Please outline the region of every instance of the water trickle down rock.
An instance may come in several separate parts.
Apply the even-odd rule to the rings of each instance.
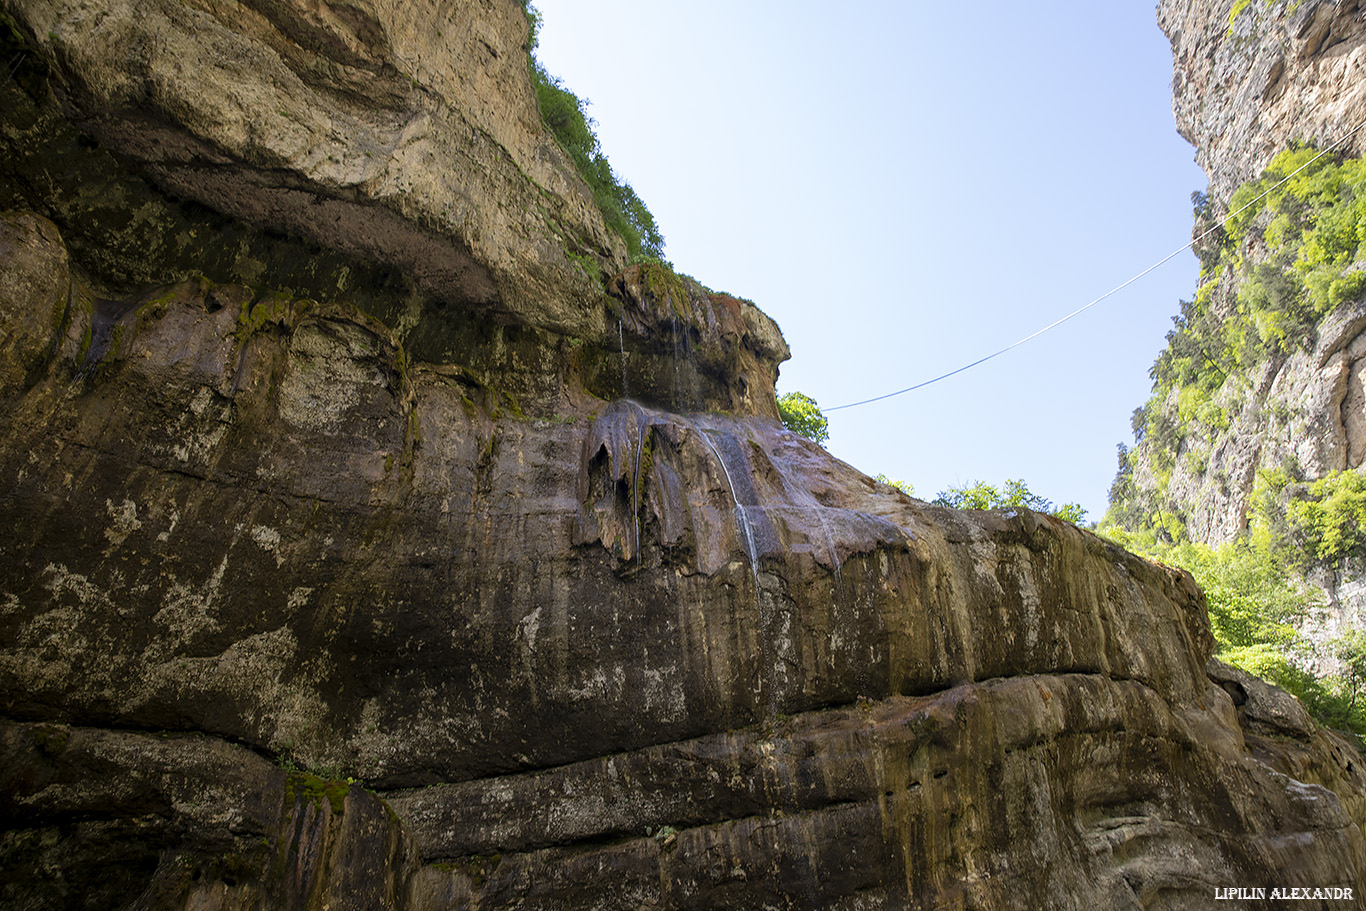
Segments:
[[[959,514],[897,496],[778,425],[771,388],[786,345],[757,307],[681,279],[665,288],[641,265],[612,277],[609,303],[565,256],[558,224],[596,252],[591,203],[535,121],[520,3],[446,3],[441,24],[410,3],[268,4],[242,18],[225,5],[192,17],[139,1],[91,18],[88,3],[11,1],[0,40],[28,42],[0,107],[4,199],[45,212],[0,217],[0,779],[0,870],[45,873],[4,877],[0,902],[23,907],[265,908],[971,907],[1001,909],[1209,904],[1209,883],[1272,879],[1366,887],[1361,817],[1360,757],[1331,733],[1255,707],[1268,699],[1205,667],[1212,645],[1203,599],[1185,575],[1145,562],[1063,522],[1028,512]],[[260,754],[363,778],[394,811],[354,789],[339,807],[286,800],[288,775]],[[100,369],[78,380],[96,297],[132,304],[134,319]],[[251,144],[297,135],[284,110],[368,123],[277,149],[283,167],[265,173]],[[673,320],[697,343],[678,364],[706,415],[669,416]],[[319,294],[343,263],[371,317]],[[782,631],[779,668],[761,700],[760,631]],[[343,217],[300,239],[278,234],[319,209]],[[319,303],[241,286],[248,271],[266,288],[308,283]],[[356,164],[377,180],[350,194],[326,183]],[[617,353],[624,348],[636,405],[617,401]],[[453,243],[478,262],[463,278],[440,264]],[[140,213],[126,235],[108,233],[118,198]],[[92,262],[104,281],[136,272],[131,284],[91,291]],[[467,198],[470,218],[451,224],[439,205]],[[233,284],[170,282],[189,268]],[[95,111],[100,143],[70,120]],[[385,87],[383,111],[364,107],[374,85]],[[357,232],[398,225],[372,245]],[[444,166],[462,155],[487,167]]]

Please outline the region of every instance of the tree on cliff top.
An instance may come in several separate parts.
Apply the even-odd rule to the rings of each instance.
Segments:
[[[814,399],[799,392],[785,393],[778,398],[779,415],[783,424],[788,430],[806,437],[823,446],[829,437],[828,422]]]
[[[1066,503],[1056,508],[1052,501],[1030,491],[1025,481],[1018,479],[1008,479],[1001,488],[979,481],[959,487],[951,487],[946,491],[939,492],[933,502],[937,505],[958,509],[1023,508],[1050,514],[1074,524],[1080,524],[1085,518],[1086,510],[1076,503]]]

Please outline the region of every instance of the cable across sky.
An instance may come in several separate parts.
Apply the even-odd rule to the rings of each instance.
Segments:
[[[1139,273],[1075,310],[1011,344],[956,369],[908,387],[871,398],[822,409],[826,413],[857,407],[897,396],[923,388],[961,373],[1017,348],[1068,321],[1112,296],[1160,267],[1225,225],[1228,220],[1259,202],[1366,126],[1364,121],[1329,145],[1279,182],[1235,211],[1229,213],[1220,221]]]

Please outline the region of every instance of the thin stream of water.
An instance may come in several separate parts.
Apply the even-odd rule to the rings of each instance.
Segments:
[[[823,507],[817,506],[812,509],[823,531],[838,586],[842,589],[842,570],[841,563],[834,540],[823,515]]]
[[[639,500],[640,488],[644,481],[641,472],[641,464],[643,456],[643,447],[647,426],[642,409],[637,409],[637,430],[638,442],[632,477],[633,503],[633,519],[636,563],[639,567],[641,561],[640,538],[641,527],[640,506]]]
[[[673,355],[673,399],[674,411],[679,414],[684,410],[681,391],[680,362],[680,349],[678,331],[678,320],[676,314],[671,319]]]
[[[725,460],[711,439],[709,434],[704,428],[699,433],[721,467],[733,499],[738,523],[742,533],[746,554],[750,564],[755,591],[756,603],[760,620],[759,638],[761,649],[761,678],[763,685],[763,698],[767,708],[766,714],[771,719],[775,714],[771,675],[771,660],[767,635],[769,624],[764,606],[758,568],[758,554],[752,527],[745,507],[739,501],[734,482]],[[693,426],[694,432],[699,431]]]

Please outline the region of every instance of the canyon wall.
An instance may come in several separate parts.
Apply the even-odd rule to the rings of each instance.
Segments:
[[[1233,200],[1238,188],[1260,178],[1279,153],[1296,148],[1328,151],[1325,165],[1358,159],[1366,143],[1366,13],[1357,2],[1222,0],[1215,2],[1161,2],[1157,18],[1173,44],[1173,108],[1180,133],[1196,146],[1196,159],[1209,176],[1208,193],[1197,200],[1195,249],[1203,264],[1200,283],[1169,340],[1170,358],[1193,357],[1199,364],[1174,382],[1154,367],[1155,397],[1135,419],[1136,444],[1121,472],[1131,472],[1132,487],[1116,490],[1122,525],[1175,525],[1164,532],[1212,546],[1244,536],[1271,474],[1289,486],[1271,512],[1284,513],[1286,500],[1306,496],[1313,482],[1360,470],[1366,460],[1366,302],[1358,287],[1309,306],[1311,278],[1327,283],[1326,266],[1308,262],[1317,253],[1302,237],[1333,205],[1350,206],[1356,192],[1348,188],[1337,200],[1288,198],[1253,204],[1255,215],[1233,235],[1225,218],[1254,197],[1250,191]],[[1312,622],[1311,637],[1321,641],[1366,622],[1366,561],[1359,555],[1323,560],[1305,556],[1302,574],[1324,593],[1328,611]],[[1340,283],[1366,267],[1359,250],[1334,265]],[[1270,188],[1291,170],[1289,164],[1258,188]]]
[[[758,308],[649,263],[628,266],[566,158],[540,125],[526,69],[526,18],[513,0],[447,0],[429,6],[210,0],[118,4],[3,0],[8,78],[0,89],[0,491],[0,902],[15,908],[1079,908],[1203,908],[1228,884],[1366,890],[1366,801],[1360,754],[1279,692],[1215,661],[1203,596],[1187,574],[1145,561],[1063,521],[1022,510],[960,513],[923,504],[866,477],[778,424],[772,386],[787,345]]]

